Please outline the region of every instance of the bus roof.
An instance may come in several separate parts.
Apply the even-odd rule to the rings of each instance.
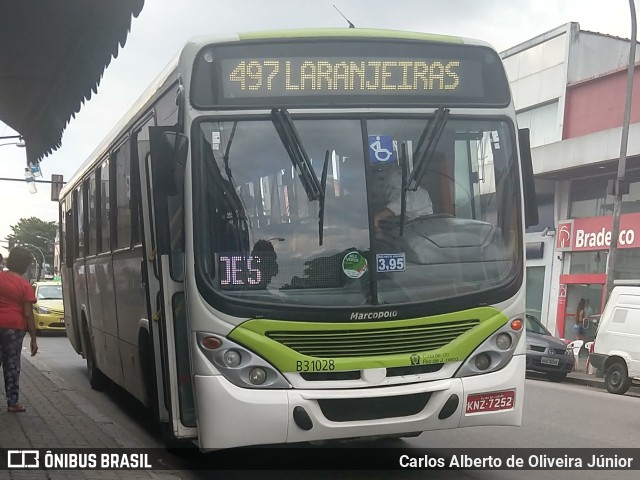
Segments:
[[[458,36],[420,32],[384,29],[360,28],[313,28],[309,29],[297,29],[244,32],[233,35],[202,35],[195,38],[189,43],[203,44],[250,40],[263,40],[289,38],[363,38],[396,39],[426,41],[453,44],[461,44],[487,46],[493,48],[490,44],[482,40]]]
[[[317,28],[315,29],[298,29],[269,31],[249,32],[239,34],[239,40],[246,40],[284,38],[337,37],[347,37],[364,38],[362,37],[409,39],[461,44],[466,42],[462,37],[416,32],[393,30],[378,29],[338,28]]]

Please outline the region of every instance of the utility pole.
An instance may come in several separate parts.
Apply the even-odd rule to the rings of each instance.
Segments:
[[[620,227],[620,220],[622,205],[622,197],[624,193],[628,193],[628,184],[625,178],[627,149],[632,100],[637,31],[636,13],[634,0],[629,0],[631,23],[631,34],[628,63],[625,108],[623,121],[620,154],[618,165],[617,177],[613,183],[613,192],[614,197],[613,218],[611,234],[611,239],[606,269],[607,278],[606,282],[605,303],[608,299],[614,286],[614,278]]]

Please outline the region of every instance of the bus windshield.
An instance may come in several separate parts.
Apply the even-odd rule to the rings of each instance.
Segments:
[[[422,138],[434,116],[405,115],[378,117],[360,114],[345,114],[332,118],[325,114],[292,117],[298,137],[317,179],[323,179],[324,194],[318,199],[309,200],[300,172],[288,152],[291,148],[279,134],[271,116],[246,116],[236,119],[202,119],[194,127],[194,231],[200,240],[195,254],[209,286],[223,298],[281,304],[346,307],[427,302],[479,294],[511,283],[520,274],[521,248],[519,186],[513,126],[507,119],[450,116],[428,159],[413,186],[407,181],[421,157]]]

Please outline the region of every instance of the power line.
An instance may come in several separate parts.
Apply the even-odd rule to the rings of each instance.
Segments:
[[[26,182],[26,181],[23,177],[22,179],[16,178],[6,178],[0,177],[0,181],[7,181],[22,182]],[[55,182],[48,180],[35,180],[34,178],[33,182],[38,183],[45,183],[49,184],[56,183],[60,183],[60,182]],[[66,182],[62,182],[64,184],[66,184]]]

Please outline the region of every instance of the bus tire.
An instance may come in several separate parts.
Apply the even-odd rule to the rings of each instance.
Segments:
[[[615,394],[624,394],[631,387],[631,380],[628,376],[627,368],[624,362],[620,360],[617,360],[607,367],[605,374],[605,384],[608,392]]]
[[[91,388],[97,391],[103,391],[109,386],[109,379],[97,366],[93,349],[89,333],[88,327],[85,323],[83,330],[84,344],[85,357],[87,365],[87,371]]]

